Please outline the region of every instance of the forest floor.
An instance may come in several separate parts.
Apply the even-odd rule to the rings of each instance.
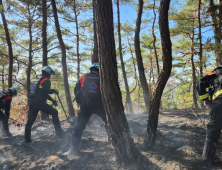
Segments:
[[[62,140],[55,135],[53,126],[51,122],[37,120],[34,125],[32,131],[32,144],[24,144],[24,126],[19,128],[12,125],[9,127],[14,137],[8,138],[2,138],[0,135],[0,170],[6,170],[10,169],[17,170],[23,169],[30,170],[36,170],[40,169],[51,170],[55,170],[59,169],[64,170],[132,170],[137,168],[132,166],[124,167],[119,167],[115,159],[115,152],[113,146],[108,144],[106,131],[103,126],[100,126],[103,122],[99,120],[88,126],[84,132],[80,146],[80,152],[78,156],[71,156],[67,154],[69,148],[70,136],[72,129],[67,121],[62,122],[62,126],[66,133],[65,138]],[[214,168],[209,168],[202,166],[197,163],[195,158],[196,154],[201,154],[204,145],[207,116],[208,114],[206,110],[202,110],[182,109],[175,109],[173,110],[162,110],[160,111],[156,142],[154,148],[149,151],[143,151],[139,148],[143,141],[145,134],[147,119],[147,114],[144,113],[131,115],[127,115],[127,119],[130,127],[131,134],[138,149],[145,157],[147,160],[147,164],[151,164],[149,169],[174,170],[190,169],[197,170],[204,170],[213,169],[217,170],[222,169],[222,140],[218,143],[216,164]]]

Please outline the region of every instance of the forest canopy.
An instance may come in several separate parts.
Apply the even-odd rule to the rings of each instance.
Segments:
[[[54,69],[56,73],[52,78],[52,87],[59,90],[62,100],[67,111],[69,110],[67,105],[63,78],[62,53],[59,40],[58,42],[53,12],[50,1],[45,1],[46,5],[46,11],[47,20],[43,20],[43,1],[37,0],[8,0],[6,1],[2,0],[1,15],[3,19],[0,22],[1,40],[0,55],[1,53],[0,64],[0,90],[6,91],[8,87],[13,86],[18,87],[20,95],[22,101],[26,100],[30,87],[31,80],[41,75],[41,70],[44,65],[49,65]],[[172,44],[173,66],[170,77],[164,90],[161,100],[161,109],[201,107],[201,102],[195,90],[195,84],[196,80],[217,66],[217,59],[221,54],[221,34],[221,30],[217,31],[212,23],[218,21],[214,24],[222,24],[215,18],[219,18],[217,3],[212,1],[213,5],[210,6],[208,1],[186,0],[182,1],[172,0],[169,11],[169,21],[170,33]],[[61,33],[63,38],[66,52],[66,60],[68,81],[71,99],[74,99],[73,89],[77,80],[82,74],[87,73],[92,61],[94,49],[93,10],[93,5],[91,0],[62,0],[56,2]],[[114,22],[114,30],[118,69],[118,79],[121,90],[126,113],[130,113],[127,100],[127,88],[130,95],[133,111],[136,113],[146,111],[139,75],[135,51],[134,37],[136,25],[137,5],[137,1],[129,0],[123,0],[119,1],[119,5],[121,42],[121,53],[119,46],[117,1],[113,0]],[[140,45],[145,74],[151,97],[152,97],[152,92],[162,66],[162,54],[158,18],[159,0],[155,1],[144,1],[144,6],[140,34]],[[7,36],[5,29],[7,24],[9,36]],[[12,47],[10,55],[9,38]],[[16,104],[20,106],[19,99]],[[47,35],[43,34],[44,28]],[[126,78],[128,87],[126,88]],[[42,25],[46,24],[45,29]],[[45,41],[42,36],[46,37]]]

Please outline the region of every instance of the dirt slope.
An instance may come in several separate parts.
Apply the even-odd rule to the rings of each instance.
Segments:
[[[62,128],[66,131],[66,135],[63,140],[59,139],[54,133],[54,129],[51,122],[41,121],[36,121],[32,130],[32,143],[28,145],[23,142],[24,126],[20,128],[12,126],[9,127],[13,135],[13,138],[4,138],[0,137],[0,169],[4,170],[13,169],[24,169],[33,170],[40,169],[55,170],[59,169],[64,170],[117,170],[138,169],[132,165],[129,167],[119,167],[115,160],[115,153],[112,145],[108,145],[106,132],[103,126],[100,126],[103,122],[99,120],[93,125],[88,125],[83,135],[80,147],[81,151],[78,156],[70,156],[66,153],[69,148],[70,135],[72,129],[67,122],[62,122]],[[132,136],[134,139],[136,146],[147,159],[151,169],[174,170],[187,169],[192,170],[213,169],[217,170],[222,169],[222,150],[221,139],[218,145],[217,155],[218,159],[214,168],[209,168],[198,165],[195,159],[195,155],[202,152],[205,138],[205,131],[204,116],[203,111],[187,109],[188,110],[177,110],[161,111],[155,147],[149,151],[142,151],[139,146],[143,141],[145,133],[147,118],[147,114],[137,114],[127,116]]]

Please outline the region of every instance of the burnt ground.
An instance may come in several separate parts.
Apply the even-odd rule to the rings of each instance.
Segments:
[[[64,121],[62,122],[62,126],[66,133],[64,140],[58,138],[54,133],[54,129],[51,122],[37,120],[34,125],[32,131],[32,138],[33,142],[30,144],[26,144],[23,142],[24,126],[19,128],[12,125],[9,127],[14,137],[8,138],[4,138],[0,137],[0,170],[16,169],[35,170],[41,169],[52,170],[62,169],[63,170],[115,170],[139,169],[134,166],[122,167],[118,166],[115,159],[115,152],[112,145],[108,145],[106,132],[103,126],[99,126],[103,123],[101,120],[88,125],[84,132],[80,146],[80,152],[78,156],[71,156],[66,153],[69,148],[70,135],[72,129],[68,122]],[[218,144],[216,164],[214,168],[208,168],[197,164],[195,157],[197,154],[201,154],[205,139],[205,134],[207,111],[201,110],[184,109],[180,110],[177,109],[173,110],[167,110],[160,111],[159,122],[155,146],[151,151],[142,151],[139,146],[143,141],[145,134],[147,118],[147,114],[143,113],[139,114],[129,115],[127,117],[130,128],[131,134],[138,149],[145,157],[149,168],[145,168],[147,169],[178,170],[186,169],[192,170],[204,170],[213,169],[217,170],[222,169],[222,139]]]

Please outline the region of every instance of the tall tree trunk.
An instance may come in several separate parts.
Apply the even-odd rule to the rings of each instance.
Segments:
[[[216,5],[215,5],[213,0],[209,0],[209,9],[212,20],[212,25],[214,30],[215,46],[216,61],[218,66],[221,66],[222,64],[222,59],[221,42],[221,26],[222,12],[219,10],[217,11]],[[221,4],[221,0],[218,0],[218,5],[222,6],[219,4]]]
[[[8,88],[12,87],[12,80],[13,64],[13,51],[11,42],[8,28],[4,13],[4,9],[3,5],[2,0],[0,0],[0,6],[2,6],[1,11],[1,15],[4,28],[5,32],[6,39],[8,47],[9,59],[9,65],[8,80]]]
[[[159,68],[159,63],[157,53],[155,44],[156,42],[156,37],[154,31],[156,17],[155,8],[155,0],[154,1],[153,9],[154,17],[152,28],[153,42],[153,47],[155,55],[157,67],[157,72],[159,76],[159,71],[160,73]]]
[[[132,105],[132,101],[131,100],[129,88],[126,74],[125,69],[124,61],[123,60],[122,51],[121,36],[120,20],[119,0],[117,0],[117,8],[118,24],[118,29],[119,45],[119,50],[121,65],[122,70],[123,74],[124,81],[126,90],[126,105],[127,103],[126,108],[128,104],[128,107],[129,113],[133,114],[134,113]]]
[[[42,30],[42,47],[43,51],[42,60],[43,67],[48,65],[47,60],[48,62],[47,53],[48,55],[47,46],[47,0],[42,0],[42,14],[43,18],[41,19],[43,19]],[[49,115],[45,113],[42,110],[41,113],[41,119],[44,120],[49,120]]]
[[[130,114],[129,108],[127,104],[127,99],[126,97],[125,104],[125,112],[126,114]]]
[[[27,95],[28,97],[30,93],[31,81],[31,77],[32,61],[32,37],[33,39],[32,32],[32,23],[33,25],[31,17],[30,9],[29,9],[28,10],[29,14],[29,24],[28,28],[29,34],[29,59],[27,71],[27,83],[26,87],[27,89]],[[28,7],[29,8],[29,5],[28,3]]]
[[[202,28],[201,23],[201,13],[200,15],[201,9],[201,0],[199,0],[198,7],[198,22],[199,36],[199,54],[200,68],[200,77],[203,77],[203,62],[202,58],[203,60],[202,55],[202,37],[201,26]]]
[[[131,57],[133,62],[134,70],[134,77],[137,83],[138,81],[139,82],[137,75],[136,66],[135,60],[133,54],[133,53],[129,39],[128,35],[127,34],[127,38],[130,51]],[[138,83],[138,84],[139,84],[140,83]]]
[[[72,105],[72,101],[71,99],[69,87],[68,80],[67,70],[66,57],[66,50],[65,45],[62,38],[60,27],[58,19],[57,10],[55,0],[51,0],[51,2],[53,10],[54,17],[56,30],[58,39],[59,41],[62,52],[62,62],[63,78],[65,91],[67,104],[68,104],[69,111],[69,115],[74,116],[74,109]]]
[[[139,84],[138,95],[138,107],[137,108],[139,114],[140,112],[140,84],[138,83]]]
[[[78,20],[76,8],[76,4],[75,0],[74,0],[74,4],[73,7],[75,18],[76,29],[76,33],[77,43],[76,41],[77,45],[76,51],[77,55],[77,79],[81,78],[80,77],[80,62],[79,47],[79,33]]]
[[[191,42],[191,48],[190,46],[191,55],[190,62],[191,62],[192,78],[192,93],[193,103],[193,107],[197,109],[198,107],[196,93],[196,75],[195,71],[194,58],[194,49],[193,45],[194,47],[194,41],[193,43],[194,39],[194,27],[193,27],[192,34],[191,38],[190,36]],[[194,26],[194,18],[193,20],[193,26]]]
[[[154,78],[153,77],[154,77],[153,68],[153,59],[154,58],[150,57],[150,69],[149,82],[150,82],[148,86],[150,92],[151,90],[152,92],[151,88],[152,90],[151,85],[152,84],[156,83],[154,82]],[[153,78],[153,82],[152,83],[152,78]],[[152,99],[152,95],[151,93],[151,97]],[[150,52],[151,54],[151,49]],[[158,74],[159,76],[159,73]]]
[[[92,65],[93,63],[97,63],[99,62],[98,55],[98,45],[96,31],[95,15],[95,0],[93,0],[93,20],[94,36],[94,41],[93,54],[91,59]],[[90,124],[92,124],[96,121],[96,117],[91,117],[89,121]]]
[[[5,66],[3,64],[2,73],[2,87],[3,91],[5,91],[5,87],[4,82],[5,84],[4,80],[5,76],[4,78],[4,72]]]
[[[199,0],[198,7],[198,21],[199,37],[199,53],[200,69],[200,77],[203,77],[203,63],[202,48],[202,37],[201,26],[202,28],[201,21],[201,0]],[[204,108],[204,104],[202,100],[200,100],[201,106],[201,108]]]
[[[115,148],[117,158],[117,162],[121,165],[126,165],[134,162],[138,159],[140,155],[134,144],[133,140],[130,134],[129,127],[125,116],[124,109],[122,101],[122,97],[118,82],[118,77],[116,57],[114,36],[113,17],[112,0],[95,0],[95,19],[97,28],[98,46],[98,51],[100,66],[100,74],[101,88],[102,96],[106,111],[109,131],[111,138],[112,143]]]
[[[143,59],[141,55],[140,44],[140,30],[141,22],[143,7],[143,0],[137,0],[139,1],[138,6],[138,11],[136,25],[134,41],[135,47],[135,52],[137,60],[139,75],[140,82],[143,92],[144,100],[147,108],[147,112],[149,110],[150,104],[151,99],[149,90],[148,85],[146,79],[145,73],[144,72]]]
[[[165,86],[171,73],[172,65],[172,46],[170,38],[169,26],[168,21],[168,13],[170,2],[170,0],[162,0],[160,1],[159,14],[159,26],[161,38],[162,50],[162,55],[163,67],[159,75],[156,83],[154,88],[152,102],[151,100],[151,105],[149,111],[147,127],[146,135],[143,143],[142,148],[146,150],[153,147],[155,142],[156,134],[157,127],[158,123],[159,110],[161,99],[162,94]]]
[[[95,0],[93,0],[93,21],[94,35],[94,45],[92,59],[91,58],[92,63],[98,63],[99,62],[98,55],[98,46],[97,39],[96,30],[95,15]]]
[[[42,42],[43,54],[42,59],[43,63],[43,67],[48,65],[47,60],[47,52],[48,54],[47,49],[47,7],[46,9],[47,4],[47,0],[42,0],[42,11],[43,17],[42,32]]]
[[[129,39],[128,35],[127,34],[127,38],[130,51],[131,57],[133,62],[134,70],[134,77],[137,82],[138,79],[137,75],[136,66],[135,60],[133,54],[133,53]]]

